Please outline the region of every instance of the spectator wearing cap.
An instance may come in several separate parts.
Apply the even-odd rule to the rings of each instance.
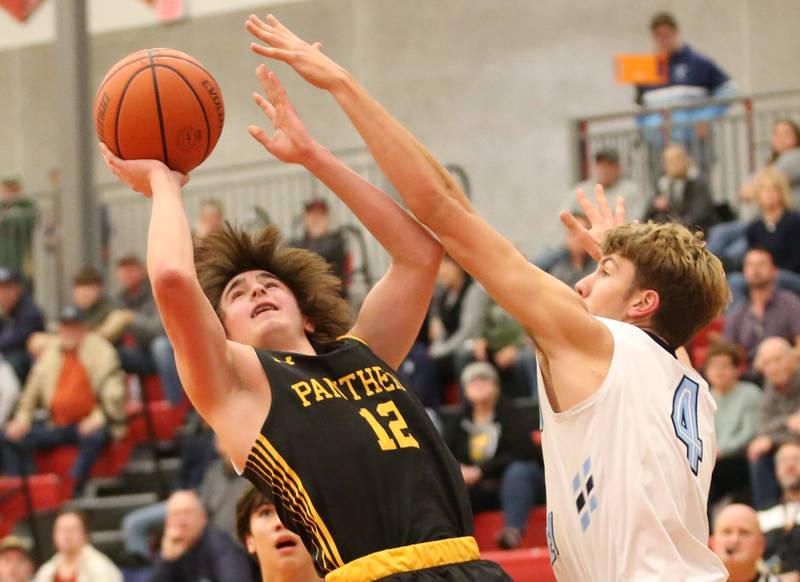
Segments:
[[[24,287],[19,274],[8,268],[0,267],[0,355],[11,364],[20,382],[24,382],[26,378],[31,365],[31,359],[26,349],[27,342],[34,333],[44,330],[44,316]]]
[[[116,299],[117,318],[120,322],[127,323],[122,330],[120,339],[116,343],[122,367],[126,372],[142,376],[158,373],[161,379],[165,396],[172,404],[178,404],[183,400],[184,394],[177,371],[173,349],[166,336],[161,319],[156,307],[144,265],[137,255],[130,254],[122,257],[116,262],[115,277],[121,289]]]
[[[765,540],[759,525],[759,521],[755,511],[751,507],[741,504],[731,504],[721,510],[714,521],[710,544],[714,552],[722,561],[729,573],[728,582],[782,582],[777,576],[759,571],[765,547]]]
[[[18,176],[12,175],[3,176],[0,186],[0,266],[22,274],[29,278],[31,274],[31,259],[32,237],[36,221],[37,210],[33,200],[28,197],[23,196],[21,182]]]
[[[27,539],[18,537],[13,535],[10,535],[0,540],[0,582],[30,582],[32,578],[34,570],[34,564],[31,557],[32,543]]]
[[[90,544],[89,533],[85,516],[80,512],[64,509],[57,517],[53,525],[53,541],[57,552],[51,559],[40,567],[36,574],[33,582],[61,582],[65,581],[84,582],[123,582],[123,575],[109,558]]]
[[[592,194],[597,184],[602,185],[606,195],[612,203],[616,200],[617,196],[621,196],[625,202],[626,215],[629,220],[641,220],[644,216],[647,204],[647,200],[640,188],[636,183],[629,179],[625,178],[618,151],[613,148],[602,148],[595,153],[594,160],[594,172],[592,178],[576,185],[575,189],[581,189],[588,195]],[[570,204],[569,208],[576,212],[582,212],[581,208],[574,202],[574,189],[569,195]]]
[[[322,580],[316,573],[312,559],[299,536],[285,528],[277,514],[273,497],[251,486],[238,500],[236,508],[236,522],[238,538],[247,551],[256,558],[262,582],[318,582]]]
[[[757,513],[761,528],[766,537],[765,559],[773,572],[779,573],[800,572],[800,440],[792,440],[780,445],[775,456],[775,473],[783,495],[778,504]]]
[[[646,215],[646,219],[661,223],[672,221],[680,223],[693,231],[699,229],[705,232],[717,222],[717,211],[708,184],[699,176],[699,172],[683,146],[675,144],[663,149],[663,174],[657,182],[657,193],[650,203]]]
[[[330,264],[334,275],[345,281],[346,253],[345,241],[341,231],[333,228],[328,204],[323,198],[313,198],[305,202],[303,216],[303,235],[290,241],[289,246],[310,250],[322,256]]]
[[[65,444],[78,444],[78,457],[70,472],[76,495],[81,493],[94,463],[111,437],[120,438],[125,433],[124,412],[125,388],[117,354],[112,345],[97,334],[89,331],[80,310],[73,306],[66,306],[62,312],[57,337],[47,343],[32,369],[21,395],[15,415],[5,428],[5,439],[13,446],[4,446],[3,459],[6,474],[17,475],[32,464],[32,452]],[[34,421],[35,412],[43,410],[47,420]]]
[[[529,511],[537,503],[543,503],[544,477],[531,436],[533,421],[524,417],[511,401],[501,395],[498,373],[486,362],[474,362],[463,370],[461,377],[465,395],[465,402],[458,414],[445,421],[444,440],[461,466],[462,475],[467,486],[474,512],[500,508],[504,514],[504,528],[497,539],[502,548],[511,549],[520,547]]]

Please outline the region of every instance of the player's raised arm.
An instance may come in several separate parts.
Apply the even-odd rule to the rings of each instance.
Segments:
[[[437,234],[448,252],[507,310],[527,328],[546,357],[569,361],[576,356],[587,357],[601,380],[611,359],[612,340],[608,329],[590,315],[580,298],[574,291],[528,262],[520,252],[477,214],[459,187],[439,162],[403,127],[396,121],[341,67],[320,52],[318,45],[310,45],[297,37],[271,15],[265,22],[251,16],[247,23],[248,30],[268,47],[253,43],[253,50],[261,55],[283,61],[314,86],[330,91],[364,139],[376,161],[416,216]],[[600,386],[576,389],[580,394],[566,395],[564,403],[579,402]]]
[[[173,346],[182,383],[192,403],[220,437],[228,450],[237,451],[235,437],[227,427],[237,425],[228,418],[234,399],[230,397],[241,385],[232,363],[242,357],[235,353],[237,348],[244,352],[244,347],[227,340],[223,326],[200,286],[195,269],[191,231],[181,199],[181,189],[188,178],[170,170],[158,160],[120,160],[102,143],[101,151],[109,168],[125,184],[153,200],[148,234],[147,267],[156,302],[168,336]]]
[[[264,65],[260,65],[257,74],[268,98],[258,94],[252,96],[273,124],[275,130],[271,136],[260,127],[250,126],[250,133],[273,155],[286,163],[300,163],[321,180],[348,206],[391,256],[392,263],[388,271],[372,289],[363,304],[352,334],[366,341],[374,352],[393,367],[397,367],[405,357],[417,336],[431,298],[442,253],[441,244],[406,211],[385,193],[351,170],[312,138],[275,75]]]

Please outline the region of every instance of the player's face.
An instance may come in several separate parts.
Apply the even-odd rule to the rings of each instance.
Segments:
[[[252,554],[256,554],[262,570],[263,577],[268,580],[280,573],[284,574],[283,579],[289,579],[285,574],[312,567],[311,557],[299,537],[284,527],[277,514],[273,504],[265,504],[258,507],[250,516],[250,534],[246,538],[247,550]]]
[[[781,447],[775,457],[776,475],[782,489],[795,491],[800,489],[800,446],[791,444]]]
[[[280,344],[285,344],[289,340],[303,338],[307,332],[313,331],[310,323],[301,312],[296,299],[290,289],[272,274],[265,271],[253,270],[238,275],[229,282],[222,295],[221,304],[224,315],[224,326],[230,339],[259,348],[268,348],[275,343],[276,336],[280,336]]]
[[[721,513],[718,519],[714,533],[714,548],[715,552],[727,566],[753,564],[761,558],[764,548],[764,540],[759,528],[757,520],[748,512],[733,510]]]
[[[594,272],[577,283],[575,289],[584,300],[590,314],[620,321],[628,321],[628,312],[637,299],[637,293],[635,289],[635,267],[631,261],[618,255],[614,254],[602,258]]]
[[[7,582],[26,582],[31,579],[33,572],[33,565],[31,561],[25,553],[19,550],[13,549],[9,549],[0,554],[0,581]]]

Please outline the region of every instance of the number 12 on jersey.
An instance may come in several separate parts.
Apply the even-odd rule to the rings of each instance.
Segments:
[[[382,451],[395,450],[398,448],[419,448],[419,444],[414,437],[407,433],[408,427],[400,412],[393,401],[388,401],[378,405],[376,409],[378,413],[381,417],[394,418],[389,423],[389,428],[394,438],[390,437],[379,421],[375,417],[368,409],[362,407],[359,411],[360,416],[366,420],[378,438],[378,443]]]
[[[697,475],[703,456],[703,443],[700,437],[697,414],[699,385],[684,375],[676,390],[673,399],[672,421],[676,436],[685,445],[687,452],[687,458],[692,472]]]

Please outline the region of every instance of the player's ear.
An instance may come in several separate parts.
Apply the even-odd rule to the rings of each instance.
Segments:
[[[657,291],[650,289],[646,289],[637,292],[634,297],[634,300],[628,308],[628,317],[633,321],[640,321],[647,318],[652,318],[660,306],[660,297]]]
[[[256,549],[253,536],[249,534],[245,536],[245,540],[246,548],[249,554],[254,555],[256,554]]]
[[[315,326],[312,320],[308,317],[304,317],[304,329],[306,333],[310,334],[315,332],[316,330]]]

